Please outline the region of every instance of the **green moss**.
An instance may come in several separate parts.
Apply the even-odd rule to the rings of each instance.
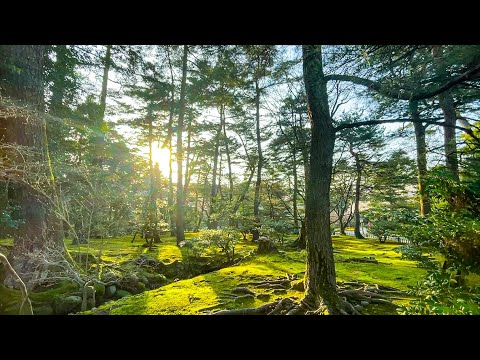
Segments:
[[[13,244],[13,239],[11,238],[2,238],[4,239],[0,239],[0,245],[8,246],[12,246]]]
[[[34,304],[49,303],[54,301],[57,297],[61,297],[68,296],[65,294],[70,294],[79,290],[79,286],[74,283],[66,282],[58,285],[50,289],[39,292],[33,292],[29,295],[33,305]]]
[[[231,290],[237,286],[248,286],[250,282],[280,277],[284,277],[286,273],[296,274],[302,279],[305,271],[305,251],[281,251],[277,254],[261,255],[256,255],[236,266],[226,268],[190,279],[175,282],[158,289],[122,299],[116,302],[103,305],[98,310],[106,310],[113,314],[200,314],[217,310],[259,306],[267,301],[271,301],[285,297],[302,298],[304,292],[293,290],[287,290],[285,294],[274,294],[272,290],[267,290],[251,287],[259,297],[235,300],[228,296]],[[374,257],[378,260],[379,264],[347,262],[337,262],[336,267],[338,281],[360,281],[368,283],[373,283],[405,289],[414,284],[425,275],[425,271],[416,267],[414,262],[400,259],[400,255],[393,250],[399,245],[386,243],[382,244],[372,240],[360,240],[347,236],[334,236],[334,249],[336,258],[367,257]],[[392,306],[386,305],[369,305],[364,313],[377,314],[389,314],[396,313],[396,309]],[[410,300],[394,300],[395,304],[404,304]],[[252,245],[246,243],[244,247],[251,249]]]
[[[78,285],[71,283],[61,283],[54,287],[40,292],[30,292],[29,295],[34,310],[48,304],[49,305],[53,304],[57,298],[67,296],[72,293],[78,291]],[[20,290],[8,288],[0,284],[0,314],[18,314],[19,307],[22,299]]]

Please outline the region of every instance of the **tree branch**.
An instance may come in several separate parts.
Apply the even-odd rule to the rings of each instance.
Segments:
[[[446,91],[455,86],[463,82],[474,79],[480,72],[480,63],[469,70],[460,75],[453,78],[437,89],[429,91],[421,91],[417,92],[409,91],[401,88],[394,89],[390,89],[385,85],[379,82],[356,76],[350,75],[336,74],[326,75],[324,79],[328,81],[333,80],[346,81],[354,83],[358,85],[366,86],[368,89],[373,90],[387,97],[402,100],[417,100],[428,99]]]
[[[344,129],[351,128],[356,128],[362,126],[374,125],[378,124],[391,123],[405,122],[420,123],[425,123],[429,124],[436,125],[458,129],[463,131],[469,135],[478,142],[480,139],[475,135],[471,129],[470,129],[455,125],[447,124],[444,122],[440,122],[436,121],[444,118],[431,118],[415,120],[410,118],[406,119],[383,119],[364,121],[359,122],[342,124],[335,127],[334,131],[338,132]]]

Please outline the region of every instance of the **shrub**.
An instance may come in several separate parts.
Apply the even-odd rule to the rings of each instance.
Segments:
[[[445,270],[436,269],[429,271],[428,275],[425,280],[414,289],[408,292],[416,298],[407,306],[401,306],[400,314],[417,314],[422,315],[445,314],[471,315],[476,314],[480,314],[480,288],[473,288],[462,286],[458,286],[458,271],[454,268],[449,268]]]
[[[260,233],[283,244],[285,234],[288,234],[291,228],[290,223],[282,220],[277,220],[279,221],[275,221],[265,222],[260,228]]]
[[[238,231],[231,229],[226,229],[222,230],[206,230],[202,231],[198,238],[191,239],[192,246],[191,244],[192,251],[199,251],[203,253],[207,248],[214,248],[218,249],[226,255],[227,261],[233,261],[235,256],[235,248],[237,243],[239,239],[239,235]]]

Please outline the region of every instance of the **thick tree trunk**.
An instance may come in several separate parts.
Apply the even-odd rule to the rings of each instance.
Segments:
[[[307,308],[316,309],[324,305],[330,314],[340,313],[340,299],[337,294],[336,287],[336,277],[330,228],[330,199],[329,195],[332,171],[333,155],[335,136],[328,104],[327,85],[323,72],[321,46],[315,45],[303,45],[303,67],[309,117],[311,122],[312,136],[310,154],[310,172],[306,192],[307,258],[305,280],[305,296],[302,302]]]
[[[177,133],[177,151],[176,155],[177,159],[177,182],[176,205],[176,241],[178,245],[185,240],[184,227],[184,200],[183,177],[183,170],[182,172],[183,163],[182,159],[183,155],[182,143],[183,125],[186,103],[186,88],[187,66],[188,45],[184,45],[183,49],[182,68],[182,76],[180,96],[180,103]]]
[[[210,220],[208,225],[208,229],[217,229],[218,225],[218,221],[215,214],[217,210],[216,207],[216,198],[218,190],[217,181],[218,164],[219,154],[220,139],[222,130],[223,121],[222,116],[223,118],[223,103],[220,108],[220,122],[215,137],[215,143],[213,163],[212,181],[210,205]]]
[[[412,118],[415,122],[413,123],[415,132],[416,140],[417,163],[418,177],[418,189],[420,196],[420,212],[421,216],[426,216],[430,211],[430,202],[425,189],[425,178],[427,174],[427,157],[425,133],[425,128],[423,124],[419,122],[420,118],[418,110],[418,101],[410,101],[410,113]]]
[[[260,218],[259,213],[260,199],[261,175],[263,164],[263,155],[261,145],[260,122],[260,91],[258,79],[255,82],[255,86],[256,94],[255,98],[256,112],[256,134],[258,154],[257,175],[255,186],[254,208],[255,228],[252,232],[252,241],[257,241],[259,238],[259,232],[258,228],[260,225]]]
[[[457,156],[456,135],[454,126],[456,125],[456,113],[452,95],[449,91],[439,94],[439,103],[444,115],[445,123],[447,126],[443,127],[444,133],[445,155],[446,168],[450,171],[453,177],[457,181],[459,181],[458,160]]]
[[[32,152],[23,156],[10,153],[10,157],[15,163],[11,164],[21,169],[26,162],[38,164],[37,170],[33,166],[33,171],[45,172],[45,168],[50,169],[49,176],[53,184],[53,173],[49,165],[44,166],[48,157],[46,145],[46,126],[43,114],[44,108],[44,98],[43,67],[45,46],[25,45],[2,45],[0,49],[1,66],[0,64],[1,95],[15,100],[20,105],[26,105],[35,112],[34,116],[28,116],[20,113],[12,115],[0,115],[0,137],[4,143],[22,146]],[[15,215],[15,219],[23,221],[14,232],[14,246],[9,255],[11,264],[25,281],[29,281],[37,264],[28,254],[34,251],[45,251],[47,247],[53,246],[62,253],[66,254],[63,238],[63,228],[60,220],[54,216],[51,206],[50,199],[46,198],[37,191],[21,182],[10,184],[9,196],[14,205],[18,205],[19,209]],[[27,181],[32,169],[23,175]],[[17,71],[10,71],[13,67]]]

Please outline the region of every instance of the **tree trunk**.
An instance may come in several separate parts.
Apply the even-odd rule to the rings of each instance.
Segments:
[[[215,214],[217,210],[216,207],[216,198],[218,189],[217,182],[218,161],[219,155],[220,138],[222,129],[223,121],[222,119],[223,115],[223,103],[220,108],[220,123],[216,133],[215,140],[215,145],[213,162],[212,183],[211,192],[210,211],[208,229],[217,229],[218,225],[218,221]]]
[[[242,193],[236,202],[233,208],[233,213],[236,213],[243,202],[244,201],[253,178],[255,171],[255,167],[252,166],[251,171],[248,178],[246,186],[244,188]]]
[[[0,137],[4,143],[21,145],[33,152],[23,157],[11,153],[9,157],[15,161],[13,165],[21,169],[26,162],[31,162],[39,164],[38,172],[45,171],[43,166],[48,158],[46,143],[46,126],[43,114],[44,108],[44,94],[43,69],[45,46],[25,45],[2,45],[0,49],[0,55],[2,59],[0,67],[0,77],[3,81],[1,95],[18,101],[20,105],[27,105],[35,112],[35,116],[27,116],[23,114],[5,115],[0,115]],[[63,227],[50,208],[50,199],[46,198],[31,187],[19,182],[10,185],[9,195],[13,203],[19,206],[19,210],[15,213],[15,219],[24,221],[14,232],[14,246],[9,255],[13,267],[25,281],[29,281],[37,264],[29,255],[34,251],[46,251],[47,245],[57,248],[61,253],[66,254],[63,238]],[[53,174],[50,167],[50,177],[53,183]],[[13,66],[17,71],[10,71]],[[26,172],[25,176],[33,174]]]
[[[308,308],[316,309],[324,305],[330,314],[340,313],[340,299],[337,294],[336,287],[336,277],[330,228],[330,199],[329,195],[332,171],[333,155],[335,136],[328,104],[327,83],[323,73],[321,46],[317,45],[303,45],[303,68],[308,110],[311,123],[312,135],[310,154],[310,171],[306,191],[307,258],[305,280],[305,296],[301,303]]]
[[[273,185],[267,185],[267,195],[269,202],[269,216],[271,220],[275,220],[274,212],[274,208],[272,199],[273,195]]]
[[[255,86],[256,94],[255,98],[256,112],[256,134],[258,154],[257,177],[255,185],[254,210],[255,228],[252,232],[252,241],[257,241],[259,238],[259,232],[258,228],[260,225],[260,218],[259,213],[260,199],[261,175],[263,164],[263,157],[261,145],[260,122],[260,91],[258,79],[255,82]]]
[[[205,199],[207,195],[208,189],[208,174],[210,170],[210,166],[208,166],[208,168],[205,173],[205,177],[204,181],[203,192],[201,207],[198,222],[195,230],[198,231],[200,227],[203,220],[203,217],[205,209]]]
[[[294,223],[295,229],[299,229],[298,208],[297,202],[298,184],[297,164],[296,157],[296,150],[292,149],[293,153],[292,154],[292,161],[293,177],[294,181],[293,182],[293,207]]]
[[[302,157],[304,165],[304,170],[305,184],[308,182],[310,169],[309,162],[309,148],[307,143],[307,139],[305,137],[303,123],[302,118],[302,114],[299,114],[299,127],[301,131],[300,133],[301,141],[303,143],[300,144],[302,151]]]
[[[454,126],[456,125],[456,113],[452,95],[448,90],[447,92],[442,93],[438,96],[439,100],[439,103],[444,115],[445,123],[447,126],[443,127],[444,133],[445,155],[446,168],[450,171],[453,177],[457,181],[459,181],[458,160],[457,156],[456,135]]]
[[[427,174],[427,166],[425,128],[423,124],[419,122],[420,118],[418,110],[418,101],[411,101],[409,105],[410,105],[410,113],[412,118],[415,122],[413,123],[415,132],[416,140],[417,163],[418,173],[418,189],[420,196],[420,216],[426,216],[430,211],[430,202],[425,189],[425,178]]]
[[[171,88],[170,95],[169,118],[167,129],[167,137],[163,143],[162,147],[168,146],[169,152],[169,173],[168,196],[168,209],[170,233],[171,237],[176,235],[175,226],[175,219],[173,211],[173,185],[172,156],[172,151],[173,149],[172,144],[173,120],[175,109],[175,85],[173,71],[173,67],[170,56],[170,52],[168,46],[166,46],[167,55],[168,63],[170,71],[170,81]]]
[[[170,145],[169,160],[169,170],[168,201],[168,209],[170,228],[170,235],[172,236],[176,236],[175,225],[173,210],[173,181],[172,160],[173,162],[172,153],[172,148]]]
[[[106,52],[104,60],[104,69],[102,83],[102,87],[100,99],[100,121],[103,122],[106,106],[106,102],[108,83],[108,76],[110,67],[111,59],[111,51],[112,45],[107,45],[106,50]]]
[[[231,159],[229,147],[229,140],[227,136],[226,130],[225,109],[223,109],[224,113],[223,118],[223,132],[225,144],[225,146],[227,158],[228,171],[229,171],[228,175],[229,183],[229,201],[231,202],[233,198],[233,187],[234,189],[233,180],[231,163]]]
[[[59,76],[54,76],[53,83],[51,88],[52,94],[49,108],[49,112],[55,114],[59,114],[63,109],[64,96],[65,91],[65,87],[63,84],[63,79]],[[66,66],[65,61],[66,61],[67,45],[55,45],[55,53],[56,59],[55,68],[62,69]]]
[[[340,219],[340,234],[342,235],[346,235],[345,228],[346,230],[346,223],[342,220],[344,219]]]
[[[144,227],[156,232],[157,230],[158,219],[157,214],[157,183],[156,179],[158,178],[159,167],[158,162],[155,164],[155,168],[154,170],[153,157],[153,153],[152,149],[153,145],[153,117],[151,109],[149,108],[147,116],[148,128],[149,133],[148,137],[149,147],[149,158],[150,180],[149,200],[147,212],[148,215]]]
[[[198,193],[200,183],[201,175],[201,171],[199,170],[197,175],[197,179],[195,189],[195,224],[197,224],[198,223],[199,215],[199,211],[198,207],[199,203],[199,191]],[[196,225],[195,225],[194,232],[198,231],[198,229]]]
[[[293,246],[298,248],[301,249],[305,249],[306,247],[306,227],[305,220],[301,220],[301,226],[300,233],[296,240],[294,241]]]
[[[188,50],[188,46],[184,45],[183,49],[182,68],[182,76],[180,96],[180,103],[177,133],[177,151],[176,155],[177,159],[177,182],[176,205],[176,241],[178,246],[185,239],[184,228],[184,200],[183,177],[183,173],[182,169],[183,163],[182,159],[183,155],[182,142],[183,124],[185,113],[186,102],[185,98],[186,94],[187,61]]]
[[[361,191],[361,181],[362,169],[359,158],[358,154],[354,152],[352,148],[350,148],[350,152],[354,157],[355,160],[356,174],[355,199],[354,210],[355,225],[354,226],[354,234],[357,239],[364,239],[364,236],[361,234],[360,229],[361,226],[359,205],[360,201]]]
[[[193,114],[189,112],[189,116],[187,130],[187,145],[186,158],[184,182],[184,192],[186,200],[188,197],[188,189],[190,182],[190,180],[191,176],[189,166],[190,168],[190,164],[191,142],[191,135],[192,131],[191,127]]]
[[[94,146],[95,150],[94,159],[94,164],[101,166],[103,162],[103,148],[105,140],[103,127],[106,104],[107,93],[108,85],[108,76],[110,67],[111,59],[111,49],[112,45],[107,45],[106,50],[104,61],[104,67],[102,83],[102,87],[100,97],[100,107],[97,122],[95,128]]]

